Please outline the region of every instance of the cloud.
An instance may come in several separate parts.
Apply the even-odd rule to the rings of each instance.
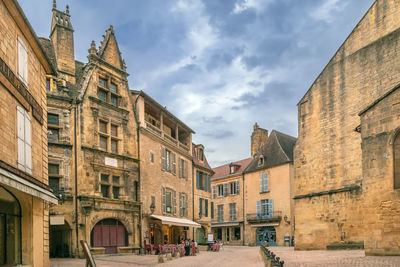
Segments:
[[[334,20],[334,15],[337,14],[342,11],[346,7],[348,3],[347,3],[342,0],[327,0],[321,5],[311,12],[311,17],[312,17],[317,20],[324,21],[328,23],[332,23]]]

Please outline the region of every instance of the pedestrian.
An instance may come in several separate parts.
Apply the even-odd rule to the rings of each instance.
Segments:
[[[195,248],[195,252],[198,253],[199,253],[198,246],[198,245],[197,241],[194,241]]]

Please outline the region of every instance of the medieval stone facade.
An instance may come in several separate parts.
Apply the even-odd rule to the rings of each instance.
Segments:
[[[122,251],[132,251],[140,247],[140,204],[139,200],[138,155],[136,123],[133,113],[133,104],[128,87],[126,68],[121,56],[112,25],[106,32],[99,48],[92,42],[88,56],[88,63],[84,64],[75,60],[73,30],[68,5],[65,12],[58,10],[54,1],[50,39],[41,38],[42,44],[57,70],[57,74],[47,78],[48,127],[49,147],[49,182],[60,199],[60,205],[50,207],[50,252],[51,256],[63,257],[82,254],[78,241],[84,239],[90,244],[94,252],[105,253],[116,253]]]
[[[49,203],[57,204],[57,200],[48,184],[47,171],[47,114],[45,84],[46,76],[54,72],[49,60],[41,47],[38,39],[17,1],[9,0],[0,0],[0,7],[0,141],[0,266],[49,266]]]
[[[320,249],[336,243],[346,244],[351,243],[363,243],[368,254],[399,254],[395,232],[399,230],[394,222],[398,217],[394,207],[398,201],[398,192],[393,186],[393,170],[391,170],[393,159],[389,136],[393,137],[396,121],[393,116],[397,111],[394,103],[387,99],[387,106],[380,108],[386,101],[382,101],[376,106],[358,116],[359,112],[397,86],[400,81],[400,77],[397,73],[400,31],[400,3],[396,1],[377,0],[358,24],[324,69],[298,104],[299,135],[295,150],[295,177],[294,186],[296,233],[295,231],[296,249]]]

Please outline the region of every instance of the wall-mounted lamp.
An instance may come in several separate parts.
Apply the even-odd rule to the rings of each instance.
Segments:
[[[151,213],[153,214],[155,210],[155,206],[153,202],[150,206]]]
[[[286,214],[284,217],[284,221],[289,224],[290,224],[290,220],[288,220],[288,216]]]

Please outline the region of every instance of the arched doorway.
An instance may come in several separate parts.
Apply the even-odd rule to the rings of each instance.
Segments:
[[[91,247],[105,247],[105,254],[116,253],[118,247],[128,246],[128,239],[127,232],[123,224],[117,220],[113,219],[104,219],[96,224],[93,229],[91,235]]]
[[[72,231],[70,227],[66,221],[65,221],[63,225],[50,225],[50,257],[70,257],[71,255],[71,239]]]
[[[205,237],[205,231],[203,227],[199,228],[197,228],[196,231],[196,239],[197,243],[204,243],[206,242]]]
[[[274,227],[270,226],[265,226],[267,227],[262,227],[257,229],[256,236],[256,243],[258,246],[264,243],[268,243],[268,246],[276,246],[276,232]]]
[[[20,204],[16,197],[10,192],[3,187],[0,186],[0,266],[4,265],[8,265],[21,264],[21,209]]]

